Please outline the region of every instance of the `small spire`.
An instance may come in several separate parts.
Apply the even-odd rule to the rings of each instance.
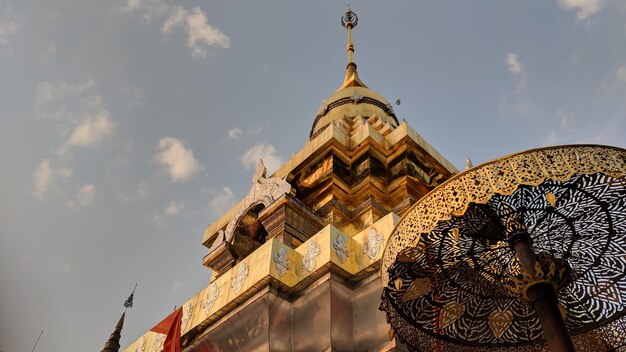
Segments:
[[[121,316],[116,326],[114,332],[110,336],[109,340],[105,343],[104,347],[101,352],[118,352],[120,347],[120,343],[121,333],[123,326],[125,315],[125,311]]]
[[[346,67],[346,74],[343,85],[338,90],[351,86],[358,86],[367,88],[367,86],[362,82],[358,76],[356,63],[354,61],[354,45],[352,39],[352,29],[358,25],[358,16],[348,6],[348,8],[341,17],[341,25],[347,29],[348,39],[347,44],[348,63]]]
[[[472,168],[473,166],[473,164],[470,158],[468,157],[466,160],[466,165],[465,170],[468,170]]]
[[[134,293],[138,284],[136,283],[134,288],[130,295],[124,303],[123,305],[125,309],[118,322],[113,333],[110,336],[109,340],[105,343],[104,347],[101,352],[118,352],[120,347],[121,332],[123,327],[125,316],[126,310],[133,306]]]

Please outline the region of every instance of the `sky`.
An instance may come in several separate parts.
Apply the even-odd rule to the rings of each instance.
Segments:
[[[271,172],[304,146],[319,105],[341,85],[346,64],[345,31],[338,20],[348,4],[338,1],[281,1],[121,0],[99,1],[69,0],[0,0],[0,352],[30,351],[43,329],[36,351],[100,351],[123,310],[122,305],[136,283],[135,306],[128,311],[121,343],[125,347],[210,283],[210,272],[200,264],[207,251],[201,244],[204,229],[249,192],[256,159],[261,155]],[[410,1],[352,1],[360,22],[354,31],[355,58],[362,81],[391,101],[402,100],[395,112],[461,170],[468,156],[475,165],[511,153],[549,145],[584,143],[626,146],[626,0],[472,1]]]

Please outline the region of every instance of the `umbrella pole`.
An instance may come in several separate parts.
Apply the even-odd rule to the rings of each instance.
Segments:
[[[572,341],[560,312],[555,289],[551,283],[544,281],[529,284],[526,290],[526,296],[530,305],[532,306],[539,319],[543,329],[546,340],[552,352],[570,351],[575,351]],[[522,269],[531,275],[535,276],[535,268],[536,258],[534,252],[527,236],[520,236],[513,246]]]

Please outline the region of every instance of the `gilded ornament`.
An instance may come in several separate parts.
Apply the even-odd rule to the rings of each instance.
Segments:
[[[425,245],[422,243],[418,243],[418,245],[414,247],[410,247],[400,253],[397,260],[400,262],[414,262],[421,258],[425,251]]]
[[[511,324],[513,320],[513,314],[509,311],[502,311],[496,310],[491,312],[488,318],[488,324],[492,332],[496,338],[501,337]]]
[[[463,304],[456,302],[448,302],[443,308],[440,317],[440,323],[441,329],[444,329],[456,321],[463,315],[465,311],[465,307]]]
[[[550,192],[549,191],[546,195],[546,199],[548,203],[551,207],[555,207],[556,205],[556,198],[554,194]]]
[[[396,291],[398,291],[402,288],[402,284],[403,284],[402,280],[398,278],[399,279],[396,279],[394,284],[396,289]]]
[[[432,282],[430,278],[417,278],[410,284],[402,298],[403,303],[404,302],[416,299],[424,296],[429,293],[432,289]]]

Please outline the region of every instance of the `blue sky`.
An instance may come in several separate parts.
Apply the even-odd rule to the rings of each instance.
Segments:
[[[248,192],[256,158],[261,155],[272,170],[303,146],[321,102],[340,86],[346,64],[345,31],[338,21],[347,3],[330,2],[122,0],[100,1],[0,1],[0,318],[0,351],[30,350],[41,330],[45,330],[37,351],[80,351],[101,349],[123,309],[121,305],[138,281],[135,304],[128,314],[121,344],[130,343],[210,282],[210,273],[200,263],[207,250],[201,245],[203,229]],[[468,156],[476,164],[510,153],[545,145],[587,143],[626,147],[626,2],[617,0],[477,1],[421,1],[351,2],[360,22],[354,31],[355,57],[363,81],[390,101],[401,100],[397,113],[461,170]]]

